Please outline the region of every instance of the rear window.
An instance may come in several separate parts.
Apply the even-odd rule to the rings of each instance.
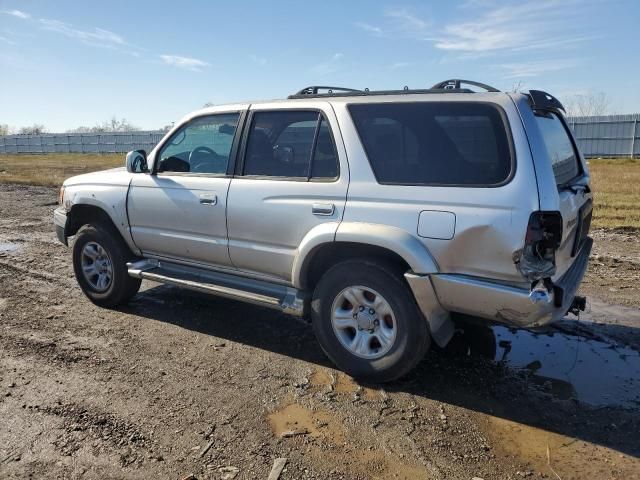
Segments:
[[[558,116],[553,113],[541,113],[536,113],[536,120],[541,131],[546,148],[551,159],[553,171],[558,185],[565,184],[580,174],[580,170],[577,155],[567,131],[564,125]]]
[[[504,120],[498,108],[490,104],[451,102],[425,102],[421,103],[397,103],[353,104],[348,107],[378,182],[391,184],[422,185],[494,186],[503,183],[509,178],[512,168],[512,156]]]

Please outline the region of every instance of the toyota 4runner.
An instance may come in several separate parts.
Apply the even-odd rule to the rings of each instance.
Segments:
[[[58,238],[66,244],[74,236],[72,260],[77,281],[90,301],[108,308],[127,302],[146,279],[274,308],[293,315],[311,317],[313,329],[323,350],[337,366],[360,380],[389,381],[406,373],[420,361],[432,342],[444,347],[452,337],[458,315],[520,327],[538,327],[584,308],[584,298],[575,295],[587,267],[592,241],[588,236],[592,205],[588,170],[564,118],[560,101],[545,92],[505,93],[478,82],[450,80],[422,90],[376,91],[310,86],[285,100],[215,106],[192,113],[179,122],[148,155],[142,150],[127,153],[126,167],[66,179],[54,217]]]

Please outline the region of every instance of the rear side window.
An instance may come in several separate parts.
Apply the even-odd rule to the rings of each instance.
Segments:
[[[513,162],[509,140],[502,115],[497,107],[488,104],[453,102],[424,102],[420,103],[397,103],[353,104],[348,107],[357,129],[378,182],[382,183],[412,185],[494,186],[503,183],[510,177]]]
[[[536,112],[536,120],[541,131],[546,148],[550,158],[557,185],[565,184],[579,175],[580,171],[577,155],[568,133],[564,125],[558,116],[554,113]]]
[[[338,160],[331,132],[327,122],[321,113],[311,111],[272,111],[254,113],[250,131],[248,136],[244,164],[244,175],[292,178],[321,179],[330,179],[338,176]]]

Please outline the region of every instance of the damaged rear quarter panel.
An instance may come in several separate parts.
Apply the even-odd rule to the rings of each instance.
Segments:
[[[378,184],[346,107],[337,102],[334,106],[341,125],[341,131],[349,156],[351,179],[343,221],[392,225],[405,230],[418,238],[434,258],[440,273],[463,274],[510,282],[526,282],[516,268],[513,259],[513,252],[524,247],[524,238],[529,217],[532,212],[539,209],[538,192],[531,154],[521,118],[510,96],[488,96],[478,93],[473,96],[480,101],[488,100],[498,104],[505,112],[513,141],[515,171],[510,181],[502,186],[492,187],[415,186]],[[418,237],[419,213],[425,210],[452,212],[455,216],[455,233],[452,239],[437,239]]]

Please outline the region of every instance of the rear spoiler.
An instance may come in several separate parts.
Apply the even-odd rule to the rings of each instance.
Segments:
[[[532,108],[537,110],[552,111],[557,111],[561,110],[565,113],[565,109],[562,103],[556,98],[550,94],[546,92],[538,90],[530,90],[528,94],[529,101]]]

